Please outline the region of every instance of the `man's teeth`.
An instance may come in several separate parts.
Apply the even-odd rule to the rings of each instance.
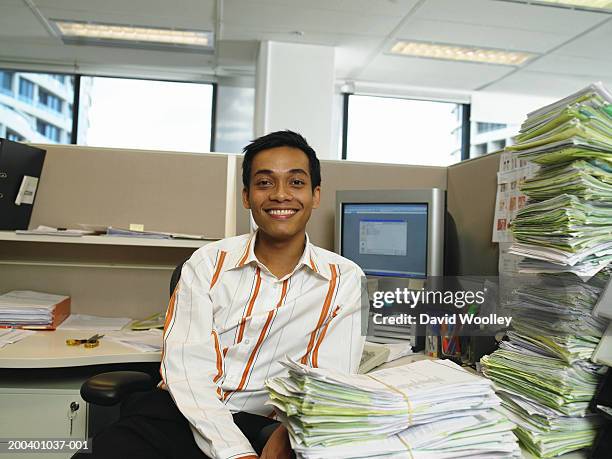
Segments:
[[[281,216],[288,215],[292,215],[296,213],[296,210],[288,209],[273,209],[268,211],[271,215],[277,215]]]

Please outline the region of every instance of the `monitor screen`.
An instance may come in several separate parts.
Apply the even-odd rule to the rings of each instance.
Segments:
[[[342,203],[341,254],[359,265],[367,275],[424,278],[427,274],[428,203]]]

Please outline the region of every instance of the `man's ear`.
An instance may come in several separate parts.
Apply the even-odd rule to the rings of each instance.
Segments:
[[[319,207],[320,203],[320,194],[321,188],[322,187],[318,186],[313,190],[313,204],[312,208],[315,209]]]
[[[251,209],[248,197],[249,196],[248,191],[248,190],[245,186],[242,191],[242,203],[244,208],[247,209]]]

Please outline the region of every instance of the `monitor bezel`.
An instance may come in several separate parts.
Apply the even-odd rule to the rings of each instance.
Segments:
[[[426,204],[428,212],[427,225],[426,276],[443,276],[444,229],[446,208],[446,200],[445,191],[438,188],[429,189],[381,190],[337,190],[336,195],[336,212],[334,250],[342,256],[342,244],[343,210],[345,204]],[[424,278],[415,276],[394,276],[390,274],[387,277]],[[376,277],[384,277],[377,274]]]

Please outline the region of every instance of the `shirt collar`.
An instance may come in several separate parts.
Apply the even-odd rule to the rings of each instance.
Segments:
[[[308,234],[306,234],[306,241],[305,248],[292,274],[303,266],[315,273],[320,275],[329,280],[331,277],[330,267],[325,264],[320,262],[314,249],[314,246],[310,242]],[[237,269],[253,263],[264,266],[257,258],[254,252],[255,242],[257,235],[257,230],[248,239],[245,246],[239,247],[232,251],[231,258],[232,262],[227,269]]]

